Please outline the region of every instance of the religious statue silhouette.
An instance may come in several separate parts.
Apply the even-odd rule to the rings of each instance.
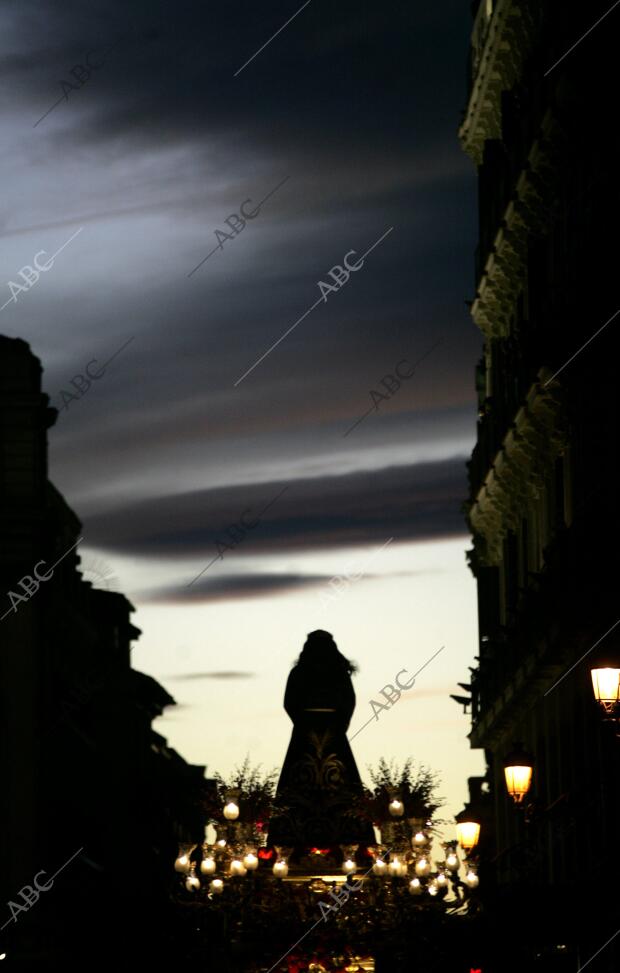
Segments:
[[[309,634],[298,660],[289,674],[283,706],[293,723],[292,735],[278,784],[276,796],[276,812],[270,823],[269,844],[294,848],[299,853],[302,849],[332,847],[339,844],[372,845],[375,840],[371,822],[360,817],[358,803],[363,791],[361,779],[346,734],[355,706],[355,697],[351,677],[356,667],[340,653],[330,633],[318,630]]]

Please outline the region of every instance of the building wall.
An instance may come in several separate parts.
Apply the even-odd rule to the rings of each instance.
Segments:
[[[24,341],[0,337],[0,616],[0,704],[2,727],[0,746],[0,925],[13,917],[8,902],[24,903],[19,893],[43,869],[49,877],[75,855],[52,889],[0,932],[0,951],[21,965],[63,963],[82,955],[94,959],[87,943],[101,939],[96,956],[110,958],[121,944],[127,958],[134,940],[142,958],[163,946],[157,935],[174,931],[172,921],[157,924],[157,916],[165,913],[178,838],[202,839],[201,802],[204,768],[188,766],[151,727],[151,721],[175,701],[153,679],[131,669],[131,644],[141,633],[130,621],[134,606],[120,593],[94,589],[80,574],[80,521],[47,478],[47,430],[56,417],[41,389],[41,366]],[[19,582],[38,565],[39,575],[53,575],[37,589],[36,581]]]
[[[554,67],[555,63],[610,7],[605,2],[577,5],[484,0],[476,5],[469,98],[460,131],[461,140],[477,169],[479,189],[479,238],[472,317],[483,336],[483,353],[476,377],[479,399],[478,440],[469,465],[470,489],[467,512],[474,542],[469,561],[478,583],[480,643],[478,666],[472,677],[472,746],[486,749],[495,810],[495,879],[507,902],[546,903],[547,929],[529,913],[531,942],[549,949],[553,938],[568,944],[566,969],[574,969],[577,954],[583,963],[616,931],[617,899],[608,862],[620,815],[620,741],[602,721],[592,696],[590,669],[598,650],[578,662],[604,635],[600,648],[620,662],[620,625],[606,634],[620,618],[616,556],[618,545],[619,407],[617,370],[620,316],[604,326],[620,307],[615,232],[620,220],[620,141],[610,111],[619,91],[614,66],[618,18],[611,14]],[[501,761],[518,741],[536,758],[528,813],[517,811],[506,794]],[[601,970],[618,969],[617,944],[612,943],[597,961]]]

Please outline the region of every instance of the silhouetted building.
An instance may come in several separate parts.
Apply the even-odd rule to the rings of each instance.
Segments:
[[[612,109],[617,97],[617,42],[620,8],[589,30],[610,9],[610,3],[567,4],[545,0],[484,0],[474,5],[468,102],[460,130],[461,142],[477,167],[479,194],[479,244],[476,254],[476,291],[470,312],[484,339],[484,354],[477,372],[479,407],[477,442],[469,465],[470,495],[466,510],[473,535],[471,566],[477,580],[479,612],[479,664],[472,677],[472,747],[486,749],[495,817],[495,895],[488,900],[498,917],[498,937],[507,949],[501,969],[577,970],[613,936],[618,927],[618,898],[611,863],[620,821],[620,742],[601,720],[593,698],[590,669],[600,650],[620,660],[620,615],[615,554],[618,548],[619,423],[618,326],[617,246],[609,242],[619,225],[620,145]],[[533,787],[519,810],[506,793],[502,761],[518,741],[535,757]],[[620,969],[620,936],[597,955],[596,971]]]
[[[41,389],[41,365],[23,340],[0,337],[0,616],[0,703],[2,716],[0,864],[2,909],[0,949],[17,968],[61,968],[74,959],[91,967],[116,955],[121,943],[123,959],[161,955],[164,934],[156,919],[166,913],[171,868],[179,838],[202,839],[201,793],[204,768],[187,765],[151,727],[151,721],[174,701],[155,680],[130,668],[131,642],[141,634],[129,619],[134,607],[121,593],[94,589],[79,573],[80,522],[47,477],[47,431],[57,416]],[[61,868],[52,888],[36,897],[35,874],[42,886]],[[19,890],[35,885],[35,893],[22,895]]]

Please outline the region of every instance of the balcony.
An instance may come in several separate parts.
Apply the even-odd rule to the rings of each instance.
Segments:
[[[477,165],[481,164],[485,140],[501,138],[501,98],[503,91],[510,91],[520,76],[523,64],[532,47],[537,31],[537,23],[541,6],[532,0],[482,0],[475,18],[471,41],[470,56],[471,71],[468,103],[459,133],[464,148]]]
[[[494,9],[497,3],[492,0],[480,0],[479,6],[475,19],[471,37],[470,58],[470,91],[476,77],[490,28]]]

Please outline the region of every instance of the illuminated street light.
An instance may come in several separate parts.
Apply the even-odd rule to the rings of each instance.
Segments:
[[[531,786],[533,771],[533,758],[519,747],[518,747],[505,758],[504,769],[507,789],[516,804],[522,803]]]

